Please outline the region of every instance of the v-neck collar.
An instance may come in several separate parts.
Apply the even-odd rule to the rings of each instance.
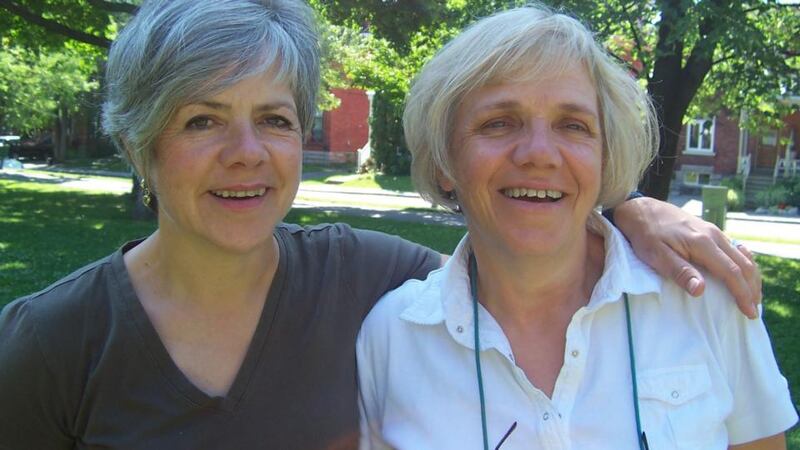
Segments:
[[[244,398],[250,383],[262,358],[278,309],[278,304],[286,288],[288,256],[284,243],[276,236],[280,255],[278,265],[257,325],[243,361],[227,394],[223,396],[210,396],[194,385],[178,367],[171,357],[136,294],[124,261],[124,253],[139,244],[142,240],[127,243],[111,257],[111,265],[120,288],[117,299],[127,314],[127,320],[135,329],[146,352],[166,383],[189,401],[199,406],[211,407],[226,412],[233,412]]]

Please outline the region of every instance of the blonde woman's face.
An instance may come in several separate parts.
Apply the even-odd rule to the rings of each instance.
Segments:
[[[596,89],[583,65],[576,63],[561,75],[535,81],[485,86],[466,98],[457,108],[451,154],[455,179],[441,179],[440,184],[444,190],[454,190],[466,217],[473,245],[483,245],[512,254],[557,252],[569,246],[585,229],[585,223],[599,196],[602,164],[602,134]]]

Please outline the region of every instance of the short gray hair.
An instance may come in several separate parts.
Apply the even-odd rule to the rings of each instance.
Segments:
[[[495,83],[535,80],[537,76],[559,74],[568,64],[578,61],[586,67],[597,91],[603,139],[603,170],[598,205],[613,206],[624,200],[635,187],[658,149],[658,127],[652,103],[644,90],[627,70],[619,65],[594,39],[593,34],[576,19],[539,5],[532,5],[498,13],[474,23],[442,48],[423,68],[417,76],[410,91],[403,117],[406,142],[413,157],[411,169],[414,184],[424,199],[454,209],[458,204],[438,185],[439,177],[444,176],[454,180],[451,159],[452,134],[456,112],[461,101],[479,88]]]
[[[110,49],[106,71],[107,95],[102,114],[103,128],[141,176],[148,177],[156,139],[179,107],[216,94],[244,79],[273,69],[278,79],[288,83],[292,91],[302,131],[306,137],[312,127],[319,87],[319,43],[313,11],[300,0],[146,0],[137,14],[121,32]]]

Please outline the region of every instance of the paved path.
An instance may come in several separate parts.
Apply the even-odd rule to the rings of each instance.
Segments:
[[[414,193],[388,191],[377,189],[345,188],[341,185],[302,184],[293,207],[298,208],[311,208],[345,214],[414,222],[455,226],[464,226],[464,221],[461,215],[430,209],[430,205]],[[0,173],[0,178],[58,184],[67,187],[77,187],[123,194],[131,191],[131,180],[127,178],[108,178],[100,179],[68,173],[49,172],[43,173],[26,170],[2,169]],[[800,240],[800,218],[764,216],[745,213],[727,213],[726,231],[743,236],[777,236]],[[775,243],[746,239],[739,239],[754,252],[790,258],[800,259],[800,245]],[[685,196],[672,196],[670,201],[690,213],[700,215],[702,204],[697,198]],[[305,178],[316,174],[304,174]]]

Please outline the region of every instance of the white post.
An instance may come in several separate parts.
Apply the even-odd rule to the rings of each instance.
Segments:
[[[370,158],[371,154],[371,140],[372,130],[371,123],[373,114],[372,113],[373,99],[375,92],[372,90],[367,90],[366,94],[368,98],[369,109],[368,114],[368,139],[365,145],[357,151],[357,169],[361,168],[366,161]]]

